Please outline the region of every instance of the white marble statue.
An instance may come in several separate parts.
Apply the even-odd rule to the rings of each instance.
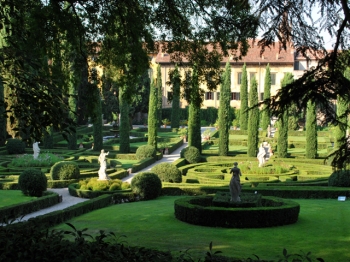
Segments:
[[[262,144],[261,144],[259,148],[258,155],[257,153],[257,158],[259,162],[259,167],[262,167],[264,165],[265,161],[265,157],[266,153],[265,149]]]
[[[39,144],[41,142],[35,142],[33,143],[33,147],[34,155],[33,153],[34,159],[37,159],[39,155],[40,151]]]
[[[107,166],[106,156],[110,153],[109,152],[105,153],[103,149],[102,149],[98,159],[98,161],[100,164],[100,168],[98,172],[99,176],[99,179],[97,180],[108,180],[110,179],[107,174],[106,172]]]

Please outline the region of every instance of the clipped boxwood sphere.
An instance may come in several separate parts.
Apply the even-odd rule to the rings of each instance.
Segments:
[[[9,154],[21,154],[25,153],[25,143],[22,141],[18,139],[10,138],[12,139],[8,139],[6,144],[6,148]]]
[[[145,159],[151,157],[155,157],[156,155],[156,150],[154,146],[148,145],[144,145],[139,147],[138,148],[136,152],[136,158],[139,160]]]
[[[155,165],[151,170],[151,172],[155,173],[160,179],[163,182],[182,183],[182,175],[180,170],[174,165],[170,163],[162,163]]]
[[[187,162],[191,163],[189,164],[196,163],[200,162],[200,154],[199,150],[195,147],[194,146],[190,146],[183,149],[182,150],[180,154],[181,158],[185,158]]]
[[[80,175],[80,171],[79,167],[76,162],[72,161],[62,161],[55,163],[51,168],[50,173],[52,181],[53,180],[63,180],[78,179]]]
[[[350,187],[350,170],[340,170],[332,173],[328,180],[328,184],[329,186],[340,187]]]
[[[40,170],[38,169],[30,168],[25,170],[21,173],[19,177],[18,184],[20,188],[24,195],[31,196],[40,197],[44,194],[42,193],[47,190],[47,178],[44,173]]]
[[[162,184],[160,178],[155,174],[151,172],[141,172],[134,176],[131,182],[131,188],[134,193],[140,195],[140,197],[144,199],[144,200],[148,200],[157,198],[161,193]]]

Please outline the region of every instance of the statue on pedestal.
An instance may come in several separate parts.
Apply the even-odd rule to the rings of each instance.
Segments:
[[[232,175],[229,186],[231,195],[231,200],[229,201],[235,202],[239,202],[241,201],[240,197],[241,189],[240,179],[241,173],[240,169],[236,166],[238,166],[238,163],[236,162],[233,163],[234,167],[230,170],[230,172]]]
[[[265,162],[265,157],[266,153],[265,149],[262,144],[261,144],[259,148],[258,155],[257,153],[257,158],[259,162],[259,167],[262,167]]]
[[[37,159],[39,155],[40,151],[39,144],[41,142],[35,142],[33,143],[33,147],[34,155],[33,153],[34,159]]]
[[[100,164],[100,168],[98,172],[99,176],[99,179],[97,180],[110,180],[110,179],[106,173],[107,165],[106,157],[109,153],[110,152],[105,153],[103,149],[102,149],[98,159],[98,161]]]

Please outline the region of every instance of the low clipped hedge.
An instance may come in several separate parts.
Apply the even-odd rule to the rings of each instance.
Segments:
[[[182,175],[180,170],[174,165],[170,163],[162,163],[155,165],[151,170],[151,172],[155,173],[159,177],[162,182],[167,182],[178,183],[182,182]]]
[[[211,206],[213,198],[212,196],[204,196],[202,197],[188,197],[175,200],[174,206],[176,218],[184,222],[197,225],[213,227],[238,228],[257,228],[278,226],[292,224],[297,222],[300,210],[300,205],[294,201],[273,197],[262,197],[262,207],[256,207],[244,208],[236,207],[232,208],[216,207]]]
[[[77,183],[73,183],[68,186],[69,193],[71,196],[90,199],[98,197],[105,194],[112,195],[118,195],[122,196],[130,201],[134,201],[135,197],[131,190],[131,189],[120,190],[110,191],[99,191],[85,190],[79,189],[79,184]]]
[[[35,200],[28,202],[16,204],[0,208],[0,222],[7,221],[10,219],[18,218],[24,215],[52,206],[59,203],[60,202],[60,198],[58,194],[53,192],[45,192],[43,196]]]

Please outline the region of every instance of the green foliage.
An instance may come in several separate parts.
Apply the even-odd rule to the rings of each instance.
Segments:
[[[120,128],[119,126],[120,131],[119,136],[120,134],[120,144],[119,151],[122,153],[129,153],[130,151],[130,130],[129,113],[130,113],[128,101],[125,99],[124,94],[124,89],[128,89],[125,87],[119,89],[119,95],[120,115]]]
[[[92,97],[94,105],[93,108],[93,114],[92,118],[93,128],[94,151],[99,151],[102,149],[103,145],[102,123],[102,111],[101,100],[99,90],[97,86],[96,85],[93,89]]]
[[[156,174],[149,172],[141,172],[134,176],[131,182],[131,188],[134,193],[138,195],[140,195],[141,198],[145,200],[149,200],[157,198],[161,194],[162,184],[160,179]]]
[[[191,164],[200,162],[200,158],[201,158],[199,150],[196,147],[190,146],[187,147],[181,150],[180,154],[181,158],[185,158],[187,162]]]
[[[157,111],[157,103],[158,91],[155,84],[155,80],[153,79],[152,78],[151,86],[149,103],[148,120],[148,145],[153,146],[156,150],[157,148],[157,137],[158,121],[157,116],[158,118]]]
[[[247,75],[246,64],[244,63],[242,70],[242,74],[240,88],[240,94],[241,104],[240,108],[241,112],[240,121],[240,129],[243,130],[247,130],[248,128],[248,80]]]
[[[80,176],[80,171],[79,167],[76,162],[72,161],[61,161],[56,163],[51,167],[50,174],[52,180],[63,180],[78,179]]]
[[[81,190],[102,191],[109,191],[122,190],[130,188],[130,184],[126,182],[122,182],[122,181],[118,179],[110,180],[99,180],[95,177],[96,178],[91,178],[79,181],[78,188]]]
[[[188,129],[184,127],[183,128],[179,128],[177,134],[181,136],[182,137],[187,137],[188,133]]]
[[[24,167],[46,167],[51,166],[57,162],[62,161],[63,157],[50,153],[46,152],[48,153],[43,153],[39,154],[38,158],[34,159],[33,155],[23,154],[25,155],[19,155],[12,159],[12,160],[9,164],[9,166]]]
[[[313,159],[317,157],[317,121],[316,108],[316,104],[310,100],[308,103],[307,109],[306,126],[306,146],[305,150],[306,152],[305,157],[311,159]]]
[[[7,140],[6,144],[6,148],[9,154],[21,154],[25,153],[25,143],[19,139],[11,138]]]
[[[179,169],[174,165],[170,163],[162,163],[155,165],[151,170],[151,172],[157,174],[160,179],[163,182],[182,183],[182,175]]]
[[[231,120],[230,113],[231,88],[231,65],[227,61],[225,71],[223,77],[223,84],[221,85],[220,96],[219,120],[219,127],[220,125],[219,132],[219,156],[227,156],[229,148],[229,140],[230,118]]]
[[[340,148],[345,142],[347,123],[347,114],[348,104],[348,100],[340,96],[338,96],[337,103],[337,115],[339,122],[335,129],[335,148]]]
[[[145,145],[138,147],[138,148],[136,152],[136,157],[139,161],[140,160],[151,157],[155,157],[156,155],[156,150],[154,146],[150,145]]]
[[[350,170],[340,170],[333,172],[330,176],[328,180],[328,186],[341,187],[350,187]]]
[[[270,68],[269,64],[267,64],[265,73],[264,84],[264,100],[269,99],[270,99],[271,93],[271,79]],[[262,117],[261,126],[263,130],[266,130],[270,124],[271,113],[268,104],[264,104],[262,112]]]
[[[177,64],[176,64],[173,72],[168,74],[170,78],[172,89],[172,103],[171,120],[172,128],[178,128],[180,125],[180,87],[181,81],[179,72]]]
[[[20,176],[19,175],[18,183],[20,188],[24,195],[40,197],[44,194],[42,193],[47,190],[47,178],[44,173],[40,170],[39,169],[29,168],[22,172]]]
[[[157,76],[156,81],[157,97],[157,114],[158,122],[159,124],[162,120],[162,98],[163,96],[162,78],[160,64],[158,64],[157,69]]]
[[[259,107],[255,106],[258,104],[258,97],[257,82],[255,78],[255,76],[251,81],[250,91],[249,98],[249,107],[255,107],[249,110],[248,129],[248,147],[247,152],[248,156],[252,157],[256,157],[257,155],[258,149],[259,135]]]

